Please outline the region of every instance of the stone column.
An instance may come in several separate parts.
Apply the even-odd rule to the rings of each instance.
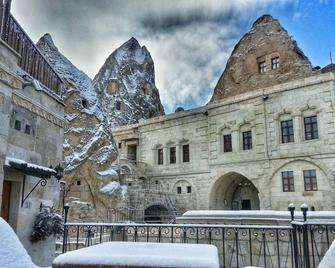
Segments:
[[[177,164],[181,163],[182,159],[181,152],[182,150],[181,149],[182,145],[178,143],[177,145],[176,143],[176,164]]]
[[[168,165],[169,163],[169,154],[168,150],[169,152],[169,148],[168,146],[164,146],[163,149],[163,165]]]
[[[240,145],[240,134],[238,130],[238,129],[233,128],[235,129],[231,129],[232,145],[232,152],[237,152],[241,150]],[[223,144],[222,145],[223,147]]]
[[[293,113],[292,116],[294,131],[294,142],[296,143],[300,143],[303,139],[303,130],[304,132],[303,124],[301,118],[301,112],[295,112],[297,113]]]

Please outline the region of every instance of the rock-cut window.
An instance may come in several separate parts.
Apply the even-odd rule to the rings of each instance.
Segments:
[[[280,68],[279,67],[279,57],[274,57],[276,58],[272,58],[271,61],[271,66],[273,70]]]
[[[266,62],[264,61],[260,62],[259,63],[259,73],[262,74],[266,73],[267,69]]]

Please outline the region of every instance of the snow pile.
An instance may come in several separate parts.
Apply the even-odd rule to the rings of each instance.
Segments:
[[[334,267],[335,263],[335,239],[332,244],[328,250],[326,254],[323,258],[321,262],[318,267],[319,268],[327,268]]]
[[[128,192],[128,187],[126,185],[122,185],[118,182],[116,181],[112,181],[100,189],[100,193],[101,192],[111,195],[116,192],[121,193],[122,197],[125,198],[127,196]]]
[[[215,246],[211,245],[198,244],[158,243],[130,242],[108,242],[66,253],[59,256],[54,260],[53,264],[58,265],[70,264],[73,265],[85,265],[98,266],[102,265],[136,267],[177,267],[200,268],[206,267],[219,268],[218,250]]]
[[[109,169],[102,171],[97,171],[97,173],[101,176],[118,176],[118,174],[116,170],[112,167],[109,168]]]
[[[30,257],[25,249],[19,240],[11,227],[0,217],[0,267],[15,268],[38,268],[33,263]]]

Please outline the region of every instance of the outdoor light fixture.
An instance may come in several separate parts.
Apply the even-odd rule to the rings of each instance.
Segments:
[[[55,176],[58,181],[60,181],[61,177],[62,179],[64,175],[64,168],[60,166],[62,165],[58,164],[55,168],[54,171],[55,169],[56,173]]]

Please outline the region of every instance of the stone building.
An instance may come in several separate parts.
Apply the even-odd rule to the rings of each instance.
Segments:
[[[0,1],[1,22],[0,57],[0,190],[1,217],[9,223],[16,233],[35,263],[42,266],[50,265],[55,253],[55,238],[50,238],[34,244],[30,242],[30,236],[37,213],[44,207],[58,206],[60,185],[61,169],[55,168],[58,164],[62,164],[63,150],[64,107],[61,96],[62,90],[62,81],[54,71],[10,13],[10,1]]]
[[[120,180],[128,184],[131,206],[136,209],[145,211],[144,217],[164,220],[158,215],[176,215],[191,209],[252,210],[263,209],[286,210],[289,203],[300,204],[304,202],[318,210],[333,210],[335,206],[335,182],[334,178],[335,166],[335,129],[334,112],[335,76],[332,68],[314,69],[304,54],[277,21],[268,15],[264,15],[253,24],[252,28],[237,44],[215,89],[211,102],[202,107],[142,121],[137,124],[112,129],[113,135],[119,149],[119,165],[127,174],[120,173]]]

